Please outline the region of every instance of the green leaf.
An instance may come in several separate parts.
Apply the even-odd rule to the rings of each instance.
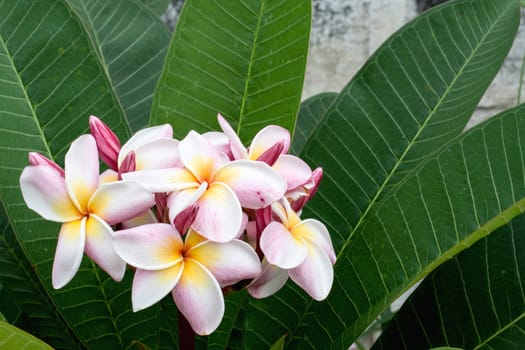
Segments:
[[[267,301],[250,301],[247,307],[246,348],[257,347],[256,343],[273,342],[285,333],[291,333],[287,347],[322,348],[330,344],[334,348],[347,348],[385,308],[412,284],[452,254],[457,253],[465,238],[479,239],[481,235],[472,225],[474,216],[457,223],[457,229],[451,221],[450,205],[443,195],[443,180],[434,164],[428,179],[435,182],[421,187],[413,171],[426,159],[437,152],[451,139],[460,134],[476,105],[496,73],[511,46],[519,21],[518,0],[493,1],[487,0],[475,1],[466,0],[447,3],[423,14],[405,26],[382,45],[332,103],[301,155],[311,166],[322,166],[324,170],[323,183],[306,216],[313,213],[329,227],[338,256],[333,289],[327,301],[320,303],[314,302],[298,288],[289,286]],[[479,197],[490,197],[489,202],[475,202],[482,217],[477,218],[482,225],[512,203],[500,199],[501,208],[491,192],[493,184],[484,182]],[[463,163],[451,163],[462,187],[453,189],[461,194],[468,188]],[[425,208],[436,203],[440,204],[430,223]],[[271,319],[271,309],[280,311],[278,317]],[[484,155],[483,149],[474,153],[476,159]],[[396,193],[390,197],[388,205],[384,203],[387,193]],[[480,175],[481,180],[492,180],[489,174]],[[416,217],[409,211],[414,206],[420,216]],[[439,241],[434,238],[434,229],[439,231]],[[403,189],[403,202],[399,198],[399,188]],[[458,199],[466,209],[472,208]],[[447,187],[455,183],[447,179]],[[410,184],[406,183],[408,176],[412,176]],[[420,201],[423,189],[424,205]]]
[[[0,349],[6,349],[4,350],[13,349],[42,350],[52,350],[52,347],[51,347],[42,341],[27,333],[5,322],[0,321]]]
[[[242,2],[195,0],[187,0],[185,4],[169,49],[167,60],[154,97],[151,124],[171,123],[177,137],[184,137],[190,129],[201,132],[218,128],[217,113],[221,113],[231,122],[243,141],[249,140],[259,129],[268,124],[277,124],[293,131],[303,83],[309,36],[310,18],[310,0],[294,1],[258,0]]]
[[[302,152],[307,141],[314,132],[331,103],[335,100],[338,94],[336,93],[323,93],[313,96],[302,102],[300,108],[297,120],[296,130],[291,149],[293,154],[299,154]]]
[[[26,207],[19,189],[19,176],[27,161],[27,151],[38,151],[60,162],[70,142],[88,130],[88,116],[92,114],[104,116],[107,124],[123,139],[129,134],[123,112],[97,51],[92,46],[89,35],[71,7],[65,1],[42,0],[38,1],[9,1],[0,3],[0,11],[3,15],[0,23],[0,148],[3,152],[0,158],[0,190],[1,200],[14,236],[22,252],[22,256],[35,271],[38,281],[52,300],[52,305],[70,327],[78,342],[89,348],[117,349],[130,347],[135,340],[147,344],[160,344],[161,329],[169,328],[160,317],[160,305],[138,313],[131,312],[130,290],[131,276],[129,272],[121,284],[115,282],[86,259],[73,280],[68,286],[57,291],[52,289],[50,281],[52,262],[60,224],[46,222]],[[165,336],[161,343],[167,342],[170,338]],[[175,343],[163,347],[174,348]]]
[[[287,334],[285,334],[274,343],[270,349],[271,350],[283,350],[285,345],[285,341],[287,336]]]
[[[427,348],[439,345],[445,345],[471,349],[487,348],[496,349],[521,348],[525,342],[523,330],[525,326],[525,256],[523,252],[525,245],[525,216],[521,215],[489,236],[479,241],[474,245],[440,267],[425,279],[415,292],[406,302],[378,341],[376,349],[390,349]]]
[[[141,0],[144,5],[158,17],[160,18],[166,11],[168,7],[171,2],[171,0]]]
[[[78,349],[83,347],[69,326],[53,306],[53,302],[41,284],[36,273],[25,256],[12,230],[3,207],[0,207],[0,263],[2,267],[0,271],[0,281],[2,287],[0,291],[0,310],[7,318],[8,322],[33,334],[50,344],[59,349]]]
[[[90,32],[96,48],[100,49],[101,59],[110,77],[113,87],[124,110],[131,128],[136,131],[146,125],[149,119],[154,90],[161,72],[171,35],[165,24],[155,15],[146,9],[145,5],[138,0],[114,0],[110,1],[100,0],[95,1],[83,0],[66,0],[81,18],[85,26]],[[155,6],[155,2],[149,4]]]

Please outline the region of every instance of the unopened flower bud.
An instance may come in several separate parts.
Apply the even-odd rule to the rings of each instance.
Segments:
[[[118,157],[121,147],[120,141],[114,132],[103,122],[97,116],[90,116],[89,123],[91,132],[95,139],[100,157],[104,163],[114,170],[118,172]]]

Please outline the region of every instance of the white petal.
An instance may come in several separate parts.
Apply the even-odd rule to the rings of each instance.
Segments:
[[[113,183],[102,184],[94,194],[91,199],[88,206],[89,212],[95,214],[111,225],[132,219],[144,213],[155,204],[154,195],[148,191],[142,186],[136,182],[124,181],[111,182]]]
[[[184,264],[184,270],[180,279],[173,291],[173,297],[177,306],[180,311],[188,321],[195,332],[200,335],[207,335],[213,332],[219,325],[224,314],[224,302],[222,292],[218,283],[210,272],[198,262],[191,259],[185,259]]]
[[[67,192],[64,178],[58,170],[52,167],[42,165],[37,166],[28,166],[24,168],[20,178],[20,186],[24,200],[29,208],[33,210],[47,220],[59,222],[66,222],[79,219],[83,216],[77,209],[69,197]]]
[[[273,221],[264,230],[261,235],[260,242],[260,247],[269,263],[284,269],[288,269],[296,267],[302,263],[305,258],[307,250],[306,244],[302,238],[293,236],[281,223]]]
[[[223,133],[221,132],[217,132],[211,131],[209,132],[203,133],[202,136],[206,139],[209,144],[215,148],[218,152],[223,153],[230,156],[231,152],[230,145],[228,137]]]
[[[226,157],[209,144],[203,136],[191,130],[186,137],[179,143],[179,149],[181,160],[185,167],[195,175],[200,182],[209,181],[213,172],[220,166],[228,161]]]
[[[101,219],[95,215],[91,214],[86,224],[86,238],[85,253],[99,266],[115,280],[115,281],[120,282],[124,276],[126,265],[124,261],[116,252],[113,246],[112,239],[112,234],[113,232],[110,226]]]
[[[218,181],[227,184],[237,195],[242,206],[251,209],[258,209],[266,207],[282,197],[286,190],[286,184],[283,178],[274,170],[265,163],[256,161],[244,160],[240,160],[231,162],[223,166],[216,171],[213,176],[213,181]]]
[[[132,228],[143,225],[149,224],[158,223],[158,221],[155,215],[152,210],[149,210],[144,213],[130,220],[129,220],[122,222],[122,228],[125,229]]]
[[[192,228],[200,234],[208,239],[219,242],[227,242],[234,238],[238,233],[242,224],[242,210],[239,202],[233,191],[227,186],[221,183],[216,182],[211,185],[198,200],[199,209]]]
[[[135,312],[146,308],[154,304],[159,301],[165,296],[170,293],[178,282],[182,274],[184,264],[182,260],[179,263],[171,267],[164,269],[151,271],[147,270],[137,269],[134,276],[132,288],[132,305]]]
[[[73,202],[82,213],[87,213],[87,205],[90,198],[98,187],[99,181],[99,163],[98,152],[95,140],[92,135],[82,135],[72,143],[65,157],[65,175],[66,187],[70,197]]]
[[[146,170],[124,173],[122,174],[122,178],[127,181],[133,181],[138,183],[145,187],[148,191],[159,193],[176,191],[187,188],[195,187],[199,186],[199,183],[192,173],[186,169],[182,168],[171,168],[167,169],[156,169]]]
[[[199,187],[193,188],[184,189],[180,191],[176,192],[172,192],[168,197],[167,201],[167,205],[169,209],[169,219],[171,224],[173,221],[181,212],[192,204],[198,201],[198,200],[207,189],[207,183],[202,183]]]
[[[237,134],[226,120],[221,114],[218,114],[218,121],[220,126],[224,133],[229,139],[231,151],[235,159],[248,159],[248,155],[247,151]]]
[[[315,244],[323,249],[330,259],[333,265],[336,260],[336,256],[329,233],[325,225],[319,221],[314,219],[306,219],[301,222],[292,228],[292,234],[300,236],[306,240],[311,242]]]
[[[281,155],[273,165],[273,169],[277,171],[286,181],[288,191],[304,184],[310,180],[312,176],[312,172],[310,168],[304,161],[297,157],[292,155]]]
[[[114,232],[113,237],[113,244],[116,251],[127,263],[140,269],[151,270],[157,270],[166,268],[172,266],[181,261],[182,257],[183,243],[179,234],[171,225],[162,223],[145,225],[133,228]]]
[[[295,268],[288,271],[290,277],[293,281],[310,295],[314,299],[318,301],[324,300],[328,295],[332,286],[334,277],[333,268],[330,259],[324,250],[313,244],[308,245],[308,252],[302,264]]]
[[[61,288],[71,281],[71,280],[78,271],[83,255],[85,243],[85,235],[86,217],[81,220],[77,220],[62,224],[58,239],[52,271],[52,284],[55,289]]]
[[[163,138],[149,142],[139,147],[135,151],[135,169],[137,170],[170,168],[177,167],[182,167],[182,163],[179,156],[178,147],[179,142],[177,140],[169,138]]]
[[[240,240],[235,239],[225,243],[219,243],[208,241],[201,243],[188,251],[186,256],[199,262],[209,270],[223,287],[234,284],[242,280],[255,278],[260,272],[261,268],[259,258],[251,246]]]
[[[262,299],[260,298],[265,298],[275,293],[283,287],[288,279],[288,271],[280,268],[274,265],[269,264],[265,258],[262,264],[262,272],[259,277],[258,277],[247,286],[246,288],[249,294],[255,298]]]
[[[140,147],[150,142],[157,140],[161,138],[172,138],[173,132],[171,125],[167,124],[163,124],[165,125],[156,126],[143,129],[139,131],[130,138],[122,147],[119,154],[118,159],[118,163],[119,167],[122,162],[129,152],[135,151]]]
[[[269,125],[264,128],[257,133],[251,143],[249,150],[249,159],[256,160],[260,155],[273,146],[281,141],[283,144],[282,155],[288,152],[290,145],[290,133],[285,129],[279,126],[273,125]]]

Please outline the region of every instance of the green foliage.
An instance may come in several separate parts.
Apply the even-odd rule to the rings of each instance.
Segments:
[[[399,314],[395,316],[377,347],[386,349],[395,344],[424,348],[446,346],[471,348],[485,344],[497,348],[502,341],[525,344],[519,331],[525,310],[521,274],[525,201],[525,140],[519,135],[525,128],[525,106],[509,110],[463,134],[462,130],[511,47],[519,21],[519,0],[456,0],[422,14],[388,39],[340,93],[324,93],[300,103],[308,43],[311,3],[262,0],[235,2],[187,0],[168,50],[168,33],[157,18],[168,3],[163,0],[86,1],[82,0],[0,1],[0,196],[0,311],[10,323],[30,332],[59,349],[177,349],[177,309],[170,298],[134,314],[130,303],[131,271],[121,283],[116,283],[86,258],[71,284],[58,291],[51,288],[50,276],[59,225],[42,220],[24,205],[17,180],[32,150],[61,161],[70,142],[88,130],[87,116],[99,115],[125,141],[132,131],[147,124],[172,123],[178,139],[192,129],[202,132],[217,129],[216,114],[222,112],[246,142],[265,124],[280,124],[295,133],[292,149],[314,167],[323,166],[324,179],[318,193],[304,213],[321,219],[328,226],[338,255],[332,292],[324,302],[315,302],[291,283],[273,297],[256,301],[242,291],[227,295],[225,319],[214,334],[196,339],[199,349],[325,348],[346,349],[403,292],[430,274]],[[4,322],[0,322],[0,331],[22,334]]]
[[[0,349],[6,349],[4,350],[13,349],[42,350],[52,350],[52,347],[51,347],[33,336],[3,321],[0,321]]]
[[[173,125],[175,135],[182,138],[190,129],[201,132],[218,129],[216,117],[219,111],[231,122],[243,141],[249,140],[265,124],[277,124],[293,131],[303,83],[309,35],[311,1],[305,0],[290,2],[271,0],[260,0],[240,2],[233,2],[198,0],[187,0],[179,19],[169,50],[167,60],[156,91],[151,116],[151,124],[169,123]]]

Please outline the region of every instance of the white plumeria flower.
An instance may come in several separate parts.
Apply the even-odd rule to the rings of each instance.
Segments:
[[[286,154],[290,147],[290,133],[285,129],[276,125],[269,125],[259,131],[253,139],[248,149],[245,148],[238,136],[230,125],[222,115],[218,113],[218,121],[221,128],[229,140],[231,149],[234,159],[244,159],[257,160],[266,162],[286,180],[287,186],[287,191],[294,189],[310,180],[312,172],[309,166],[301,159],[292,155]]]
[[[268,206],[283,196],[286,189],[285,181],[279,174],[265,163],[248,160],[241,160],[230,162],[228,158],[207,142],[203,136],[192,130],[179,144],[179,152],[184,168],[161,169],[140,171],[123,174],[123,178],[139,182],[153,192],[172,192],[168,198],[169,215],[171,221],[186,208],[194,203],[198,203],[198,212],[192,225],[193,229],[208,239],[219,242],[226,242],[236,237],[241,229],[243,224],[242,207],[252,209],[259,209]]]
[[[248,290],[255,297],[266,297],[279,289],[283,286],[284,270],[292,280],[309,294],[314,300],[323,300],[329,295],[333,281],[333,265],[336,259],[330,236],[324,224],[314,219],[301,220],[298,216],[290,207],[287,200],[272,204],[273,212],[280,218],[281,222],[275,221],[268,224],[261,234],[260,247],[268,264],[264,266],[262,275],[254,281]]]
[[[226,243],[219,243],[208,240],[190,229],[184,241],[174,227],[168,224],[158,223],[115,232],[114,245],[117,252],[126,262],[136,268],[132,289],[132,305],[135,312],[153,305],[171,292],[176,305],[196,333],[202,335],[210,334],[220,325],[224,312],[224,302],[221,288],[245,279],[252,279],[260,273],[260,263],[257,255],[247,243],[235,239]]]
[[[47,220],[63,223],[59,235],[52,273],[52,285],[57,289],[66,285],[74,276],[78,270],[84,252],[115,280],[119,281],[124,277],[125,263],[115,252],[111,241],[113,232],[110,226],[132,218],[147,211],[154,203],[153,195],[137,183],[123,182],[99,183],[99,161],[95,139],[90,135],[83,135],[73,142],[65,158],[65,170],[63,174],[57,167],[43,164],[27,166],[20,177],[20,185],[26,205]]]

